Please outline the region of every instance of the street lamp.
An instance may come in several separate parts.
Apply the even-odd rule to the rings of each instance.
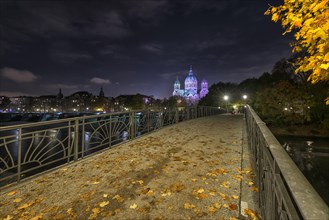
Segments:
[[[226,112],[228,112],[228,102],[229,96],[225,95],[224,96],[223,98],[226,103]]]
[[[242,97],[244,101],[244,107],[248,107],[246,106],[247,102],[248,101],[246,101],[248,97],[247,95],[243,95]]]

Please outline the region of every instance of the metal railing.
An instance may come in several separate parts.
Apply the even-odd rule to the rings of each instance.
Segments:
[[[169,125],[183,121],[206,116],[222,113],[220,109],[209,107],[189,107],[185,108],[160,111],[152,111],[148,110],[114,113],[71,118],[51,121],[0,127],[0,187],[4,186],[10,183],[19,182],[23,179],[58,166],[78,160],[94,153],[100,150],[110,148],[115,145],[135,138],[142,135]]]
[[[329,219],[329,211],[328,207],[319,195],[307,180],[265,124],[249,105],[246,110],[246,119],[249,147],[253,156],[259,190],[259,198],[261,213],[263,219],[289,219],[293,220],[302,219]]]

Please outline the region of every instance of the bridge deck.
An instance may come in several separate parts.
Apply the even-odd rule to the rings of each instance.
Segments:
[[[124,219],[228,219],[232,217],[239,218],[246,208],[254,209],[257,188],[253,183],[254,176],[251,170],[248,149],[243,143],[243,133],[244,123],[242,115],[217,115],[183,122],[160,130],[72,164],[63,167],[15,186],[0,193],[0,219],[10,217],[14,219],[40,217],[44,219],[101,219],[105,218]]]

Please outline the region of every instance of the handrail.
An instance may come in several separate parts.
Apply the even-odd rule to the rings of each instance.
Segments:
[[[289,219],[293,220],[300,219],[329,219],[329,208],[322,199],[283,148],[263,121],[259,117],[251,107],[247,105],[246,114],[246,118],[248,138],[248,143],[255,161],[254,165],[257,171],[259,191],[259,200],[263,219]]]
[[[29,123],[14,125],[0,127],[0,187],[4,186],[10,183],[17,182],[44,171],[67,163],[71,163],[102,150],[110,148],[117,144],[122,143],[169,125],[192,119],[216,114],[223,113],[220,109],[213,107],[200,107],[188,107],[181,109],[176,108],[162,111],[141,110],[77,117],[41,122]]]

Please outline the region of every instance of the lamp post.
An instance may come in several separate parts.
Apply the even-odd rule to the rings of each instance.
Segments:
[[[244,103],[244,107],[246,107],[246,101],[248,97],[247,95],[243,95]]]
[[[228,111],[228,102],[229,96],[225,95],[224,96],[223,98],[226,103],[226,114]]]

